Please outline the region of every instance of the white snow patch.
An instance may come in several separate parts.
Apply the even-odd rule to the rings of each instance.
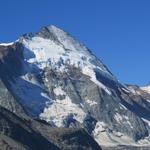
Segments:
[[[0,43],[0,46],[9,46],[14,44],[14,42],[9,42],[11,43]]]
[[[96,102],[88,99],[84,100],[91,106],[99,104]]]
[[[110,134],[110,138],[113,142],[114,143],[117,145],[122,145],[120,144],[125,145],[131,145],[135,144],[135,141],[129,137],[125,135],[122,133],[113,131],[113,132],[114,133]]]
[[[66,95],[65,91],[64,91],[59,87],[54,90],[54,91],[56,95],[65,94],[65,99],[61,100],[58,99],[53,101],[53,103],[47,106],[48,107],[44,109],[43,113],[40,114],[40,118],[46,120],[47,122],[51,122],[51,121],[58,127],[62,127],[64,126],[63,122],[65,118],[66,119],[71,113],[73,115],[74,119],[75,119],[79,122],[82,123],[85,117],[86,117],[86,113],[84,112],[80,106],[72,102],[70,98]]]
[[[88,67],[84,67],[82,71],[83,73],[83,74],[87,75],[91,77],[91,81],[92,81],[96,84],[101,88],[105,90],[110,96],[111,94],[111,93],[104,84],[103,84],[96,79],[96,76],[94,71]]]
[[[106,124],[102,122],[97,122],[96,126],[93,132],[93,136],[95,140],[100,144],[98,145],[103,145],[108,147],[109,146],[114,146],[122,144],[125,145],[123,144],[127,145],[131,145],[135,142],[132,139],[120,132],[114,132],[116,131],[110,132],[106,129],[108,128]]]
[[[114,118],[117,122],[121,124],[121,123],[125,123],[128,124],[132,129],[133,127],[130,121],[129,122],[129,117],[124,115],[121,116],[119,113],[116,113],[114,116]]]
[[[97,122],[97,123],[94,130],[92,134],[93,134],[94,139],[101,145],[101,144],[104,145],[111,145],[112,142],[110,138],[109,140],[109,134],[107,134],[106,129],[107,128],[104,122],[99,122],[101,121]]]
[[[131,93],[136,94],[137,94],[137,91],[131,86],[128,87],[128,88]]]
[[[128,93],[130,93],[130,90],[127,88],[121,88],[122,90]]]
[[[127,120],[127,124],[129,124],[129,125],[133,130],[133,127],[131,123],[129,123],[131,122]]]
[[[41,92],[41,96],[46,98],[47,99],[51,100],[47,93]]]
[[[19,41],[19,39],[15,40],[17,41],[6,43],[0,43],[0,46],[10,46]]]
[[[150,103],[150,100],[148,99],[145,100],[149,103]]]
[[[148,93],[149,95],[150,93],[150,86],[146,86],[144,87],[140,87],[140,89]]]
[[[94,131],[94,133],[98,134],[96,133],[100,132],[104,132],[106,129],[106,124],[104,122],[98,121],[96,124]]]
[[[48,39],[46,39],[39,37],[33,37],[32,40],[29,40],[25,39],[24,38],[23,43],[27,49],[24,50],[24,55],[26,59],[27,57],[27,61],[30,63],[37,63],[38,65],[38,67],[42,68],[46,67],[47,63],[46,63],[51,57],[51,61],[52,60],[58,61],[59,60],[61,55],[65,52],[63,48],[61,46],[57,45],[52,41]],[[33,51],[33,55],[32,53]],[[34,55],[36,56],[33,56]]]
[[[141,141],[138,141],[137,145],[150,146],[150,136],[149,136],[145,138],[140,140]]]
[[[127,109],[124,105],[120,103],[120,108],[123,109],[127,110]]]
[[[119,113],[117,113],[114,115],[114,119],[119,123],[122,123],[123,118],[122,117]]]
[[[150,126],[150,120],[149,120],[142,118],[141,118],[144,122],[148,124],[149,128]]]
[[[54,93],[57,95],[66,95],[66,92],[63,91],[61,87],[58,87],[54,89]]]
[[[21,76],[22,79],[26,81],[31,83],[40,87],[42,87],[35,77],[34,76],[33,74],[28,73],[26,74]]]

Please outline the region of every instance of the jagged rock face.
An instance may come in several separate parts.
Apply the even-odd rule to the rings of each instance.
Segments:
[[[131,87],[121,84],[101,61],[95,57],[89,49],[75,40],[68,34],[54,26],[41,28],[40,32],[34,34],[32,33],[22,36],[18,41],[13,44],[0,46],[0,73],[2,84],[0,91],[5,89],[6,96],[1,98],[0,99],[0,104],[4,107],[13,112],[24,113],[23,116],[28,115],[33,118],[44,120],[54,127],[83,128],[101,145],[115,145],[119,144],[124,145],[143,145],[150,144],[149,133],[150,133],[149,120],[150,111],[149,110],[150,104],[146,100],[149,95],[147,92],[138,94]],[[4,97],[6,97],[6,102],[4,102]],[[11,99],[7,98],[10,94]]]

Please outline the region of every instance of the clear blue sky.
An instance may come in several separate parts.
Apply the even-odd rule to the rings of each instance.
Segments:
[[[124,83],[132,83],[142,85],[147,84],[150,80],[150,12],[150,0],[0,0],[0,42],[8,42],[16,40],[19,36],[25,33],[38,31],[41,27],[46,25],[53,24],[67,31],[72,35],[85,44],[101,59],[118,78],[118,79]]]

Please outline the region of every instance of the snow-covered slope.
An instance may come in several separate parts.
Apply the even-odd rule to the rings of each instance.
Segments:
[[[68,34],[54,26],[50,26],[47,28],[52,35],[57,40],[53,40],[42,37],[38,35],[35,35],[31,37],[22,37],[20,40],[24,47],[23,56],[24,54],[24,61],[27,63],[24,65],[27,72],[33,72],[35,67],[40,70],[44,70],[46,68],[50,68],[55,71],[63,74],[68,72],[68,66],[72,66],[79,69],[82,74],[89,77],[91,81],[95,83],[98,87],[102,88],[107,94],[111,95],[111,93],[107,87],[101,82],[97,80],[96,75],[94,70],[96,69],[100,71],[102,75],[106,76],[112,80],[117,82],[115,78],[101,62],[82,44],[81,44],[68,35]],[[25,83],[21,82],[17,79],[17,85],[11,85],[15,87],[13,89],[18,96],[22,96],[23,105],[26,105],[30,112],[32,102],[38,106],[37,109],[44,109],[43,111],[39,116],[43,119],[49,121],[53,121],[54,124],[58,126],[64,126],[63,123],[64,119],[65,119],[72,114],[74,114],[74,118],[82,124],[87,112],[82,109],[82,104],[78,104],[72,103],[71,99],[62,88],[61,86],[56,86],[53,91],[56,96],[60,95],[64,95],[64,99],[58,100],[60,99],[51,99],[44,91],[41,87],[36,89],[30,90],[30,86],[24,89],[22,88],[26,87]],[[39,85],[41,83],[33,82],[34,78],[32,80],[28,80],[25,76],[21,77],[33,84]],[[25,94],[30,99],[25,101]],[[39,106],[43,106],[41,105],[45,104],[45,108],[43,107],[39,108]],[[92,99],[87,102],[92,103]],[[16,89],[19,86],[20,91]],[[37,101],[37,95],[40,98]],[[51,105],[48,103],[54,103]],[[38,111],[36,109],[36,114]],[[38,90],[41,88],[41,91]],[[37,94],[40,93],[40,97],[39,94]],[[44,95],[41,94],[44,93]]]
[[[141,87],[142,90],[150,94],[150,85],[143,87]]]
[[[15,43],[13,42],[9,43],[0,43],[0,46],[6,46],[13,45]]]
[[[147,105],[147,99],[141,93],[147,89],[143,88],[139,90],[134,87],[121,84],[101,61],[95,56],[92,53],[87,47],[77,41],[64,31],[54,26],[43,27],[38,33],[32,33],[24,35],[17,41],[11,44],[3,44],[1,49],[8,49],[4,56],[2,52],[2,59],[4,63],[1,69],[3,74],[8,72],[8,76],[3,78],[10,91],[19,103],[24,109],[26,113],[34,118],[38,118],[46,121],[53,126],[62,127],[82,127],[86,129],[89,134],[91,134],[100,145],[135,145],[150,144],[149,136],[150,134],[150,127],[148,122],[150,121],[150,103]]]
[[[103,74],[108,76],[114,80],[115,80],[114,76],[110,73],[106,67],[98,60],[96,58],[93,54],[91,54],[87,48],[83,45],[76,41],[66,33],[63,31],[54,26],[49,26],[48,29],[58,41],[54,41],[50,39],[47,39],[37,36],[32,37],[28,39],[24,38],[23,37],[22,42],[24,45],[25,49],[29,49],[24,51],[24,57],[26,61],[32,64],[34,64],[41,69],[45,68],[46,67],[53,67],[63,72],[67,71],[66,64],[72,65],[80,69],[81,69],[82,73],[90,77],[93,82],[94,82],[102,88],[109,94],[111,94],[109,90],[101,82],[97,81],[94,69],[99,69],[102,73]]]

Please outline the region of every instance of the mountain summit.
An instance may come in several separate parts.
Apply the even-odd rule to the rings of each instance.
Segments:
[[[130,85],[125,85],[119,82],[116,78],[104,64],[84,45],[80,43],[69,35],[69,34],[54,26],[47,26],[49,27],[44,27],[38,32],[25,34],[19,38],[16,42],[7,44],[0,44],[0,103],[1,107],[12,113],[18,117],[32,120],[35,127],[40,122],[44,123],[45,128],[56,129],[61,130],[71,130],[75,131],[82,128],[85,131],[79,132],[78,136],[82,134],[90,139],[87,147],[93,147],[93,149],[100,149],[100,147],[94,148],[92,143],[96,146],[94,139],[91,143],[92,137],[102,146],[107,147],[116,147],[120,145],[141,147],[142,146],[149,147],[150,143],[150,93],[144,88],[137,87]],[[38,119],[38,123],[33,122]],[[59,148],[60,144],[56,144]],[[40,132],[44,131],[41,128]],[[85,144],[84,142],[79,145]]]

